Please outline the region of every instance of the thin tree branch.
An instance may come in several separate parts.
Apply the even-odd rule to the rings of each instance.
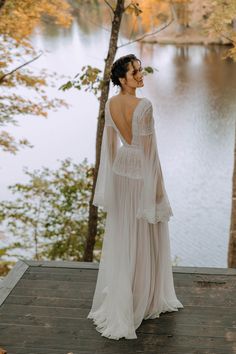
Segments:
[[[223,33],[219,31],[218,30],[218,34],[229,41],[230,42],[235,45],[236,45],[236,42],[234,40]]]
[[[173,5],[172,1],[170,1],[170,8],[172,15],[175,21],[176,19],[176,22],[178,18],[177,17],[176,10],[175,12],[174,3]]]
[[[86,20],[93,24],[94,25],[110,33],[110,29],[106,28],[107,27],[102,26],[94,21],[93,21],[88,17],[86,16],[85,12],[80,10],[80,14],[82,14],[82,17]]]
[[[17,67],[11,71],[7,73],[0,77],[0,83],[4,81],[7,76],[11,75],[15,72],[19,70],[23,67],[30,64],[31,63],[39,58],[43,53],[42,51],[39,55],[32,59]]]
[[[214,29],[217,34],[221,37],[225,38],[226,39],[235,46],[236,46],[236,41],[235,41],[227,35],[225,34],[224,33],[224,28],[222,24],[219,29],[217,27],[219,26],[214,26]]]
[[[109,6],[112,11],[114,14],[114,10],[109,2],[110,1],[105,0],[103,1],[107,4],[108,8]]]
[[[129,39],[130,41],[132,37],[134,32],[135,26],[137,22],[137,15],[134,22],[133,20],[133,26],[131,30],[130,37],[129,35]]]
[[[159,32],[160,32],[170,25],[174,20],[174,18],[171,18],[171,19],[168,23],[161,27],[160,27],[155,31],[154,32],[145,34],[139,37],[132,41],[124,43],[117,47],[118,48],[120,48],[124,46],[129,45],[133,43],[141,40],[149,36],[151,36]]]
[[[124,8],[124,12],[130,7],[130,3],[125,7]]]

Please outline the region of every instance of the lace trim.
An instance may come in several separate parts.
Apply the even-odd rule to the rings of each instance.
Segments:
[[[154,129],[154,121],[152,120],[150,124],[147,126],[146,124],[146,126],[141,128],[140,133],[141,136],[146,135],[151,135],[153,133]]]
[[[152,208],[140,210],[140,208],[139,208],[137,213],[136,216],[138,219],[142,218],[146,220],[150,223],[154,224],[158,222],[167,222],[169,221],[171,216],[173,216],[173,212],[170,206],[162,207],[160,208],[157,204]]]
[[[104,198],[102,194],[100,193],[95,193],[94,196],[92,204],[97,207],[102,207],[104,210],[105,211],[107,212],[108,210],[108,208],[105,202],[104,203]]]
[[[135,179],[143,179],[143,178],[139,172],[139,171],[133,172],[135,171],[133,171],[129,173],[125,173],[113,167],[113,171],[116,175],[120,175],[121,176],[130,178]],[[137,174],[135,173],[137,172]]]

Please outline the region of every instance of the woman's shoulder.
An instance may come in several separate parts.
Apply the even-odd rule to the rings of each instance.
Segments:
[[[148,112],[152,113],[153,111],[153,106],[151,100],[150,101],[147,97],[143,97],[142,99],[141,97],[141,103],[140,101],[141,105],[140,109],[141,117],[144,113]]]
[[[138,103],[138,101],[142,101],[147,104],[152,105],[152,102],[146,97],[135,97],[137,101]],[[117,94],[117,95],[110,96],[107,100],[106,103],[109,101],[113,101],[113,102],[117,101],[121,101],[120,99],[120,95]]]
[[[142,113],[148,111],[146,110],[153,111],[153,106],[151,101],[146,97],[135,97],[136,101],[136,103],[132,103],[132,107],[133,105],[135,107],[135,111],[137,115],[142,114]],[[115,105],[115,107],[117,102],[118,104],[121,102],[123,106],[123,101],[120,101],[120,99],[118,95],[113,95],[107,99],[105,106],[106,110],[110,112],[110,108]]]
[[[141,99],[144,103],[145,107],[147,104],[148,106],[152,106],[152,102],[146,97],[142,97]]]

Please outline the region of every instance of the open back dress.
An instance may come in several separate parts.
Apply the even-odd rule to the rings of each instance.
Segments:
[[[160,163],[156,141],[155,124],[152,105],[151,101],[144,97],[139,100],[132,114],[132,140],[130,144],[124,139],[111,116],[110,103],[111,98],[107,100],[105,108],[105,123],[102,140],[100,162],[93,201],[93,205],[102,207],[107,212],[103,242],[96,285],[91,308],[87,318],[93,319],[96,329],[102,336],[117,340],[123,337],[127,339],[137,339],[136,329],[141,325],[142,320],[157,318],[163,312],[177,311],[184,306],[176,297],[173,279],[170,246],[168,222],[173,213],[166,191]]]

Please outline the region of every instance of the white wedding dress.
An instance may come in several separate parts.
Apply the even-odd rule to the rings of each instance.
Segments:
[[[147,98],[141,98],[136,106],[132,116],[132,141],[129,145],[121,134],[111,115],[109,104],[111,99],[107,100],[105,110],[105,123],[102,140],[101,156],[93,203],[93,205],[102,206],[107,213],[104,237],[99,268],[92,306],[87,318],[93,319],[97,331],[107,338],[118,340],[120,338],[133,339],[137,338],[135,330],[139,327],[143,319],[152,319],[159,317],[160,313],[168,311],[176,311],[183,306],[176,296],[173,280],[168,223],[169,219],[173,214],[165,188],[157,147],[152,104]]]

